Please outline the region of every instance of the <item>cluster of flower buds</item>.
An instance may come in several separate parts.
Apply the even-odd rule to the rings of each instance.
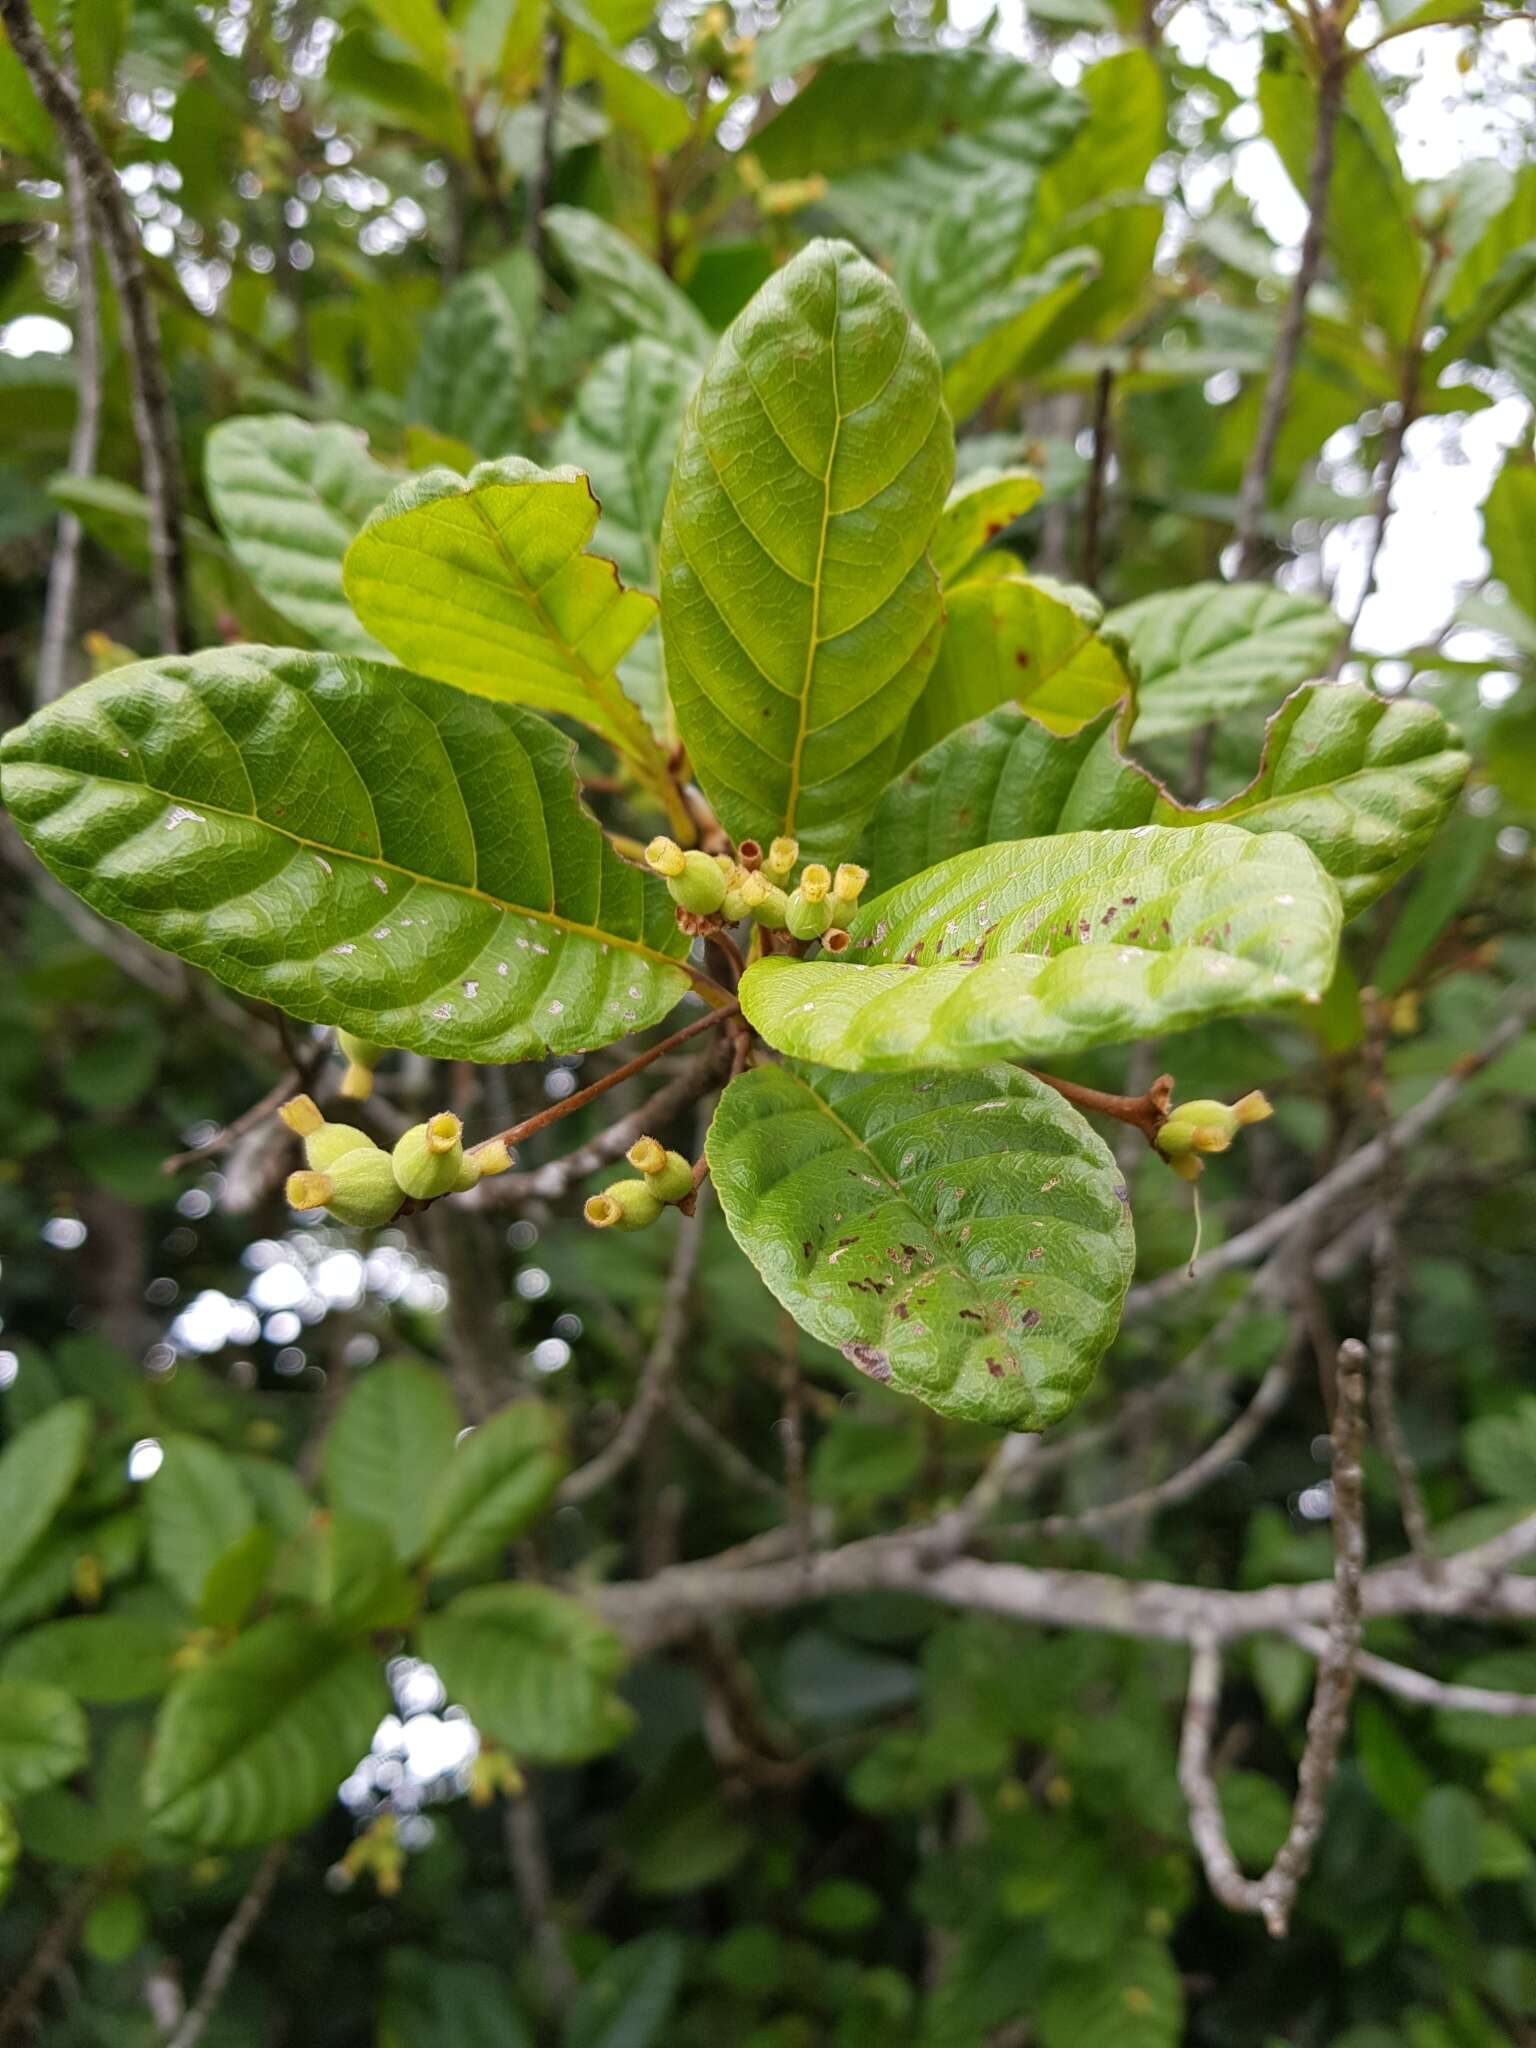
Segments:
[[[406,1198],[424,1201],[472,1188],[480,1179],[508,1170],[512,1155],[499,1137],[465,1150],[460,1119],[446,1110],[408,1129],[389,1153],[353,1125],[328,1122],[310,1096],[300,1094],[282,1106],[278,1115],[303,1141],[307,1168],[288,1177],[287,1202],[300,1211],[325,1207],[338,1221],[359,1228],[378,1227],[394,1218]]]
[[[718,917],[731,925],[749,918],[768,931],[787,930],[791,937],[804,942],[820,939],[825,950],[836,954],[847,949],[846,932],[869,878],[867,870],[850,862],[840,865],[834,873],[819,863],[807,863],[791,887],[800,847],[794,838],[776,838],[765,851],[754,841],[742,841],[737,857],[684,850],[669,838],[657,837],[646,847],[646,863],[663,878],[679,909],[696,917]]]
[[[630,1147],[626,1156],[640,1178],[619,1180],[584,1204],[585,1221],[597,1228],[632,1231],[645,1228],[656,1221],[666,1206],[682,1202],[694,1192],[693,1167],[683,1155],[663,1147],[656,1139],[644,1135]]]
[[[363,1876],[372,1876],[379,1896],[387,1898],[398,1895],[402,1886],[406,1853],[399,1839],[395,1816],[384,1813],[353,1840],[339,1861],[327,1872],[327,1883],[332,1890],[346,1891]]]
[[[1273,1114],[1273,1107],[1261,1091],[1252,1091],[1230,1106],[1211,1099],[1197,1099],[1176,1106],[1156,1133],[1153,1143],[1180,1177],[1192,1182],[1203,1172],[1203,1155],[1226,1152],[1240,1128],[1266,1120]]]

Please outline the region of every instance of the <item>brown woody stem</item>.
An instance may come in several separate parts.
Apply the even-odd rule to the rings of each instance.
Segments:
[[[1096,1090],[1031,1068],[1026,1070],[1035,1078],[1054,1090],[1075,1107],[1087,1113],[1106,1116],[1141,1131],[1149,1144],[1155,1144],[1157,1133],[1167,1120],[1174,1084],[1173,1075],[1163,1074],[1140,1096],[1132,1096]]]

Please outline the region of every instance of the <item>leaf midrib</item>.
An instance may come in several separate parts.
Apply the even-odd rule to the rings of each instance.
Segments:
[[[793,837],[800,790],[802,759],[807,737],[811,688],[820,640],[820,613],[826,550],[831,520],[831,486],[843,422],[837,372],[838,333],[840,318],[840,268],[834,263],[832,274],[833,288],[833,318],[828,357],[834,411],[832,432],[823,479],[823,504],[814,575],[806,657],[797,709],[797,728],[785,804],[784,833]]]

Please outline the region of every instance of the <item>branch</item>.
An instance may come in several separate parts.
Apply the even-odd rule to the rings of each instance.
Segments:
[[[1099,571],[1101,528],[1105,498],[1105,488],[1111,443],[1110,424],[1113,372],[1107,365],[1097,373],[1092,430],[1092,457],[1085,498],[1081,580],[1090,590],[1096,587]]]
[[[66,474],[86,479],[94,473],[102,408],[100,316],[88,186],[77,154],[66,142],[65,157],[72,252],[77,276],[75,347],[76,406]],[[74,637],[82,529],[78,518],[67,510],[60,518],[47,590],[37,670],[36,693],[39,705],[54,701],[66,688],[67,666]]]
[[[134,225],[112,163],[83,112],[77,94],[52,55],[26,0],[0,0],[0,17],[35,94],[59,130],[67,157],[79,166],[102,239],[109,271],[122,308],[121,336],[128,365],[131,405],[149,514],[150,579],[158,617],[161,652],[180,652],[187,643],[184,616],[184,569],[176,424],[160,349],[158,322]]]
[[[572,1185],[621,1157],[638,1136],[663,1128],[679,1110],[709,1087],[713,1062],[707,1059],[667,1083],[641,1105],[570,1154],[519,1174],[514,1172],[481,1180],[471,1198],[471,1205],[500,1206],[534,1199],[554,1201],[564,1195]]]
[[[241,1951],[270,1900],[290,1847],[286,1841],[273,1844],[265,1853],[248,1888],[216,1941],[192,2006],[165,2048],[195,2048],[225,1993]]]
[[[1258,574],[1261,561],[1261,531],[1279,438],[1288,411],[1291,387],[1305,329],[1307,300],[1320,271],[1338,120],[1349,58],[1342,36],[1331,30],[1319,82],[1316,123],[1307,194],[1308,216],[1296,271],[1262,405],[1258,429],[1242,481],[1235,535],[1238,579],[1250,579]]]
[[[1158,1132],[1167,1120],[1174,1087],[1174,1077],[1169,1074],[1162,1075],[1139,1096],[1110,1093],[1075,1083],[1029,1068],[1030,1075],[1052,1089],[1081,1111],[1105,1116],[1140,1131],[1150,1145],[1154,1143]]]
[[[697,1208],[693,1214],[680,1216],[676,1243],[657,1328],[634,1398],[610,1441],[591,1460],[569,1473],[556,1496],[563,1506],[585,1501],[608,1485],[639,1453],[654,1419],[666,1401],[686,1330],[690,1297],[702,1239],[702,1218]]]
[[[1455,1067],[1385,1133],[1358,1149],[1301,1195],[1202,1257],[1198,1276],[1203,1280],[1253,1262],[1296,1231],[1317,1225],[1341,1199],[1371,1184],[1380,1173],[1389,1143],[1404,1152],[1445,1114],[1469,1082],[1512,1046],[1536,1019],[1536,993],[1525,994],[1478,1051],[1457,1062]],[[1182,1265],[1130,1291],[1125,1302],[1124,1318],[1140,1314],[1174,1296],[1190,1283]]]
[[[1445,1711],[1470,1712],[1510,1718],[1536,1717],[1536,1694],[1516,1693],[1438,1680],[1362,1650],[1357,1657],[1358,1674],[1383,1690],[1412,1703]],[[1292,1640],[1316,1657],[1326,1650],[1327,1632],[1314,1626],[1301,1625],[1288,1631]]]
[[[784,1502],[786,1489],[780,1482],[753,1464],[722,1431],[718,1431],[674,1384],[667,1392],[667,1407],[672,1420],[682,1434],[688,1437],[704,1455],[718,1465],[728,1482],[776,1503]]]
[[[1262,1915],[1269,1933],[1278,1940],[1286,1934],[1297,1889],[1308,1868],[1325,1819],[1327,1794],[1336,1772],[1358,1674],[1365,1537],[1360,1459],[1364,1414],[1364,1346],[1350,1340],[1339,1349],[1336,1373],[1336,1403],[1333,1424],[1333,1527],[1335,1558],[1333,1597],[1298,1776],[1297,1793],[1287,1836],[1268,1871],[1256,1880],[1242,1875],[1230,1850],[1211,1766],[1211,1745],[1219,1704],[1221,1659],[1218,1645],[1208,1637],[1195,1644],[1180,1748],[1179,1778],[1190,1808],[1191,1828],[1213,1891],[1233,1911]]]
[[[504,1835],[508,1860],[548,2000],[557,2013],[565,2007],[579,1984],[553,1907],[553,1886],[543,1825],[530,1787],[522,1796],[505,1802]]]
[[[64,1899],[56,1915],[43,1934],[28,1963],[0,2005],[0,2048],[31,2019],[37,2002],[64,1965],[86,1917],[106,1878],[104,1871],[87,1874]]]

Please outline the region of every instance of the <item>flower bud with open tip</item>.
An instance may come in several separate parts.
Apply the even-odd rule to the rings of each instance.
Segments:
[[[860,896],[869,879],[868,870],[853,863],[843,863],[837,868],[831,887],[832,919],[834,926],[845,928],[850,924],[857,908]]]
[[[348,1063],[339,1088],[343,1098],[355,1101],[366,1101],[372,1094],[374,1071],[389,1049],[338,1028],[336,1035],[337,1047]]]
[[[750,914],[750,906],[744,893],[744,885],[748,876],[747,870],[733,862],[727,878],[727,886],[721,905],[721,914],[728,924],[737,925]]]
[[[697,915],[708,916],[718,911],[726,893],[726,877],[715,858],[697,850],[684,851],[675,841],[658,835],[646,848],[646,862],[664,880],[673,899],[680,907]]]
[[[755,922],[767,929],[778,930],[785,927],[788,900],[783,889],[766,877],[765,872],[750,872],[741,886],[742,899]]]
[[[404,1132],[393,1150],[394,1173],[402,1191],[416,1199],[428,1200],[454,1190],[464,1163],[461,1120],[446,1110]]]
[[[498,1136],[481,1142],[466,1152],[466,1164],[473,1165],[477,1179],[497,1176],[510,1170],[514,1156],[503,1138]]]
[[[290,1206],[301,1211],[324,1207],[343,1224],[359,1228],[374,1228],[390,1221],[398,1212],[403,1198],[388,1155],[371,1146],[346,1152],[325,1171],[303,1171],[289,1177],[286,1193]]]
[[[646,1187],[663,1204],[680,1202],[693,1192],[693,1172],[689,1161],[677,1152],[665,1149],[653,1138],[643,1135],[625,1154],[630,1164],[643,1174]]]
[[[594,1227],[632,1231],[646,1228],[657,1220],[664,1207],[643,1180],[623,1180],[614,1183],[600,1194],[590,1197],[584,1205],[585,1220]]]
[[[311,1097],[302,1093],[282,1105],[278,1112],[280,1119],[304,1141],[305,1158],[309,1167],[324,1172],[339,1158],[350,1151],[364,1149],[379,1150],[372,1139],[352,1125],[327,1121]]]
[[[786,925],[792,936],[802,941],[820,937],[832,923],[833,909],[829,896],[831,877],[827,869],[819,864],[810,864],[802,872],[798,886],[790,896],[786,908]]]
[[[789,837],[774,838],[762,860],[761,869],[769,881],[782,885],[792,873],[799,856],[799,845],[796,839]]]
[[[1274,1113],[1271,1105],[1261,1091],[1252,1091],[1231,1106],[1212,1099],[1197,1099],[1176,1105],[1157,1132],[1153,1143],[1180,1175],[1189,1181],[1197,1178],[1201,1170],[1201,1156],[1227,1151],[1240,1128],[1262,1121]]]

